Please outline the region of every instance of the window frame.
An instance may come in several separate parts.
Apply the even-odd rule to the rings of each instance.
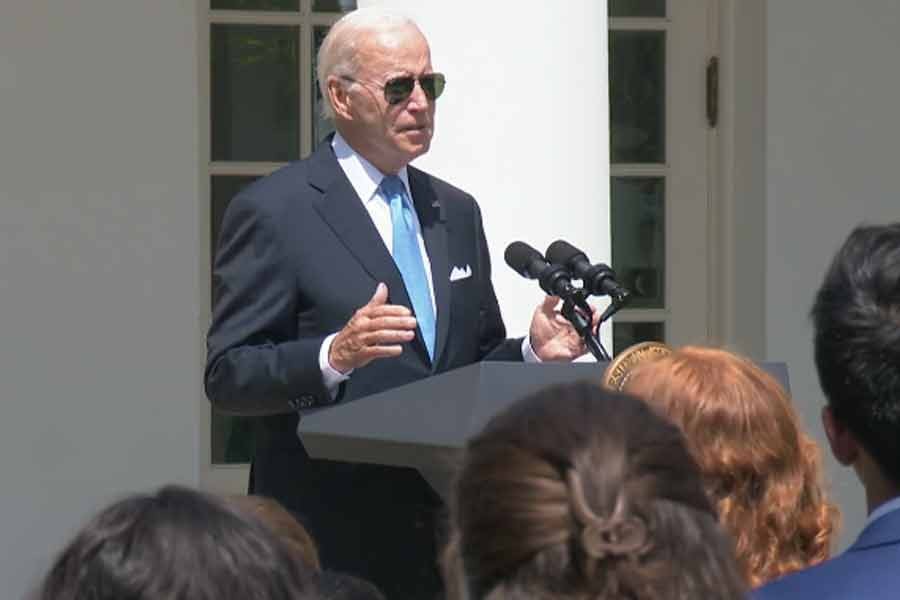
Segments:
[[[212,178],[219,176],[240,176],[263,177],[284,166],[288,162],[258,161],[212,161],[212,143],[211,32],[213,25],[267,25],[296,27],[298,31],[299,96],[300,114],[298,121],[299,158],[307,156],[313,151],[315,122],[313,95],[315,91],[313,46],[314,32],[317,27],[328,27],[342,17],[342,12],[313,12],[313,0],[300,0],[297,11],[215,10],[210,8],[210,0],[196,0],[198,15],[198,67],[200,127],[200,191],[199,216],[201,248],[199,266],[202,330],[207,331],[211,319],[212,235]],[[239,493],[246,490],[249,473],[249,463],[214,463],[212,443],[213,409],[202,393],[199,405],[199,483],[204,489],[225,493]],[[200,341],[200,351],[205,359],[205,339]]]

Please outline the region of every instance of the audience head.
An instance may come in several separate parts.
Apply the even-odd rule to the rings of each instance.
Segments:
[[[827,558],[839,513],[823,494],[820,453],[817,445],[802,429],[798,416],[786,391],[774,378],[749,360],[724,350],[689,346],[676,350],[671,354],[638,365],[625,381],[624,390],[642,398],[675,422],[684,432],[689,447],[700,468],[707,492],[716,505],[720,521],[734,539],[736,554],[748,583],[754,587],[783,575],[822,561]]]
[[[444,76],[433,73],[428,43],[414,22],[405,17],[389,13],[379,8],[371,7],[350,12],[333,25],[324,39],[319,51],[317,69],[318,82],[327,116],[333,119],[336,128],[354,150],[385,174],[393,174],[429,149],[434,127],[435,101],[444,89]]]
[[[316,586],[317,600],[385,600],[385,596],[374,584],[349,574],[332,571],[323,571],[318,574]]]
[[[311,597],[311,577],[271,532],[255,519],[244,517],[233,511],[219,498],[178,486],[167,486],[152,494],[133,495],[112,504],[90,520],[56,559],[37,596],[39,600],[215,600],[296,600]]]
[[[320,562],[316,546],[312,538],[299,521],[285,508],[277,501],[269,497],[253,495],[233,495],[226,498],[228,503],[243,514],[250,515],[259,520],[278,536],[295,558],[311,570],[317,572],[321,570]]]
[[[814,331],[815,361],[821,385],[827,399],[827,406],[823,413],[824,425],[834,454],[841,463],[854,465],[868,487],[877,477],[878,485],[892,488],[895,493],[900,493],[900,222],[888,225],[858,227],[852,232],[835,257],[816,296],[812,312]]]
[[[678,430],[637,400],[584,382],[548,388],[519,402],[491,420],[482,432],[468,442],[451,500],[451,540],[445,552],[443,567],[451,599],[645,599],[658,598],[711,600],[743,597],[743,585],[728,541],[719,528],[714,511],[702,487],[699,474]]]

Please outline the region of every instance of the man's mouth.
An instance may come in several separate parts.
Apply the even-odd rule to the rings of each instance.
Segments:
[[[399,128],[400,133],[411,132],[426,132],[428,129],[427,125],[412,125],[406,126]]]

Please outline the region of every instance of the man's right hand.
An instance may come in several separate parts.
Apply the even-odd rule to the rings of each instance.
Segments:
[[[351,319],[338,333],[333,340],[328,355],[329,364],[340,373],[346,373],[353,369],[361,367],[376,359],[399,356],[403,350],[401,344],[414,339],[417,323],[410,310],[406,306],[386,304],[389,292],[385,283],[379,283],[373,296],[368,303],[356,311]]]

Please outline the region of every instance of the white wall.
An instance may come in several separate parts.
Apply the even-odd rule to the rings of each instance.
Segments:
[[[195,483],[201,356],[199,255],[204,256],[199,213],[197,22],[194,3],[105,0],[66,1],[0,2],[0,330],[0,580],[4,598],[20,598],[68,536],[96,508],[122,492],[151,488],[168,481]]]
[[[715,223],[713,247],[719,246],[714,281],[719,300],[711,316],[714,340],[757,360],[765,356],[766,243],[765,234],[765,156],[766,50],[766,2],[739,0],[719,0],[720,56],[720,119],[717,138],[718,148],[718,203],[712,204],[719,209],[712,217]]]
[[[828,262],[853,226],[861,222],[884,222],[900,220],[900,195],[897,178],[900,137],[900,80],[897,76],[897,61],[900,56],[900,4],[894,0],[847,2],[843,0],[768,1],[767,29],[766,176],[767,209],[766,348],[768,358],[789,362],[794,396],[812,430],[824,441],[818,415],[824,403],[813,368],[809,309]],[[864,495],[852,472],[837,466],[826,450],[828,465],[845,518],[844,544],[855,537],[864,522]]]
[[[561,237],[582,248],[594,262],[610,262],[606,1],[582,0],[553,3],[525,0],[513,3],[466,0],[427,3],[416,0],[362,0],[359,6],[382,5],[415,18],[431,44],[433,68],[446,73],[448,82],[445,94],[438,102],[436,132],[431,151],[415,164],[473,194],[481,207],[492,258],[493,280],[510,336],[525,335],[533,310],[543,295],[536,282],[525,280],[505,265],[502,254],[509,243],[519,239],[543,252],[551,242]],[[605,330],[604,345],[611,350],[610,331]]]

